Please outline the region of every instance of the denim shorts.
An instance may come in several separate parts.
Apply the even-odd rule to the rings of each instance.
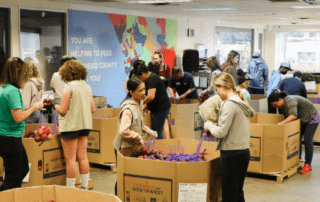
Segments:
[[[61,132],[61,137],[67,139],[76,139],[83,136],[88,136],[91,130],[87,129],[83,129],[85,130],[74,131],[66,132]]]
[[[32,124],[39,123],[40,118],[40,114],[41,115],[39,110],[35,111],[25,120],[26,125],[27,124]]]

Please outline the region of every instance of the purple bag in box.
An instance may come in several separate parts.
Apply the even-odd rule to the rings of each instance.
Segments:
[[[316,97],[315,99],[314,97],[314,104],[320,104],[320,97]]]

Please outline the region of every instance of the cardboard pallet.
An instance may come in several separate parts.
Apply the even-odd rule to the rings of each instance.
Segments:
[[[90,190],[93,189],[94,183],[92,179],[89,179],[88,185],[88,189]],[[77,184],[76,183],[75,188],[81,188],[81,182],[80,184]]]
[[[90,163],[90,167],[103,168],[103,169],[108,168],[109,168],[111,172],[116,173],[117,171],[117,165],[115,163],[111,163],[105,162],[107,163],[100,163],[102,164],[94,163]]]
[[[247,177],[254,179],[260,179],[264,181],[273,181],[277,183],[281,183],[284,179],[284,178],[288,178],[292,176],[298,172],[299,168],[302,168],[304,165],[304,161],[300,161],[299,163],[285,171],[281,173],[254,173],[250,172],[247,173]]]

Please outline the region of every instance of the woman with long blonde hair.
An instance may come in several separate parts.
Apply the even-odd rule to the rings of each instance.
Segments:
[[[210,131],[211,135],[218,138],[218,142],[217,149],[220,150],[221,155],[220,157],[221,161],[222,181],[222,195],[223,201],[245,201],[244,196],[243,187],[250,157],[249,145],[250,139],[250,125],[249,118],[253,116],[254,112],[236,86],[233,77],[229,73],[223,72],[214,78],[213,83],[216,90],[222,101],[218,120],[218,124],[209,121],[204,123],[204,128]]]
[[[25,62],[30,77],[28,82],[25,85],[22,91],[22,98],[24,106],[26,110],[28,109],[36,103],[41,102],[43,94],[44,88],[44,80],[40,77],[40,73],[39,72],[38,67],[35,62],[34,62],[30,60]],[[40,112],[41,111],[37,110],[31,114],[31,116],[26,119],[26,124],[38,123],[40,118]]]

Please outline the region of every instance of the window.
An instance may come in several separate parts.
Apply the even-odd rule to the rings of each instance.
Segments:
[[[310,73],[319,72],[320,63],[319,65],[320,52],[319,48],[320,42],[320,32],[277,32],[276,35],[275,61],[275,69],[278,69],[281,63],[285,61],[290,63],[292,68],[296,71],[306,72]]]
[[[45,81],[45,90],[51,90],[50,83],[53,73],[59,71],[61,59],[65,52],[65,25],[66,13],[53,12],[45,11],[41,11],[21,9],[20,12],[20,55],[21,59],[26,60],[33,60],[38,66],[39,71],[41,76]]]
[[[227,60],[228,55],[231,50],[234,50],[240,53],[240,63],[239,68],[246,70],[251,60],[252,52],[252,39],[253,33],[252,35],[253,30],[251,29],[232,28],[228,27],[223,27],[217,26],[216,28],[215,37],[216,45],[215,47],[216,55],[219,59],[221,64],[225,63]]]

